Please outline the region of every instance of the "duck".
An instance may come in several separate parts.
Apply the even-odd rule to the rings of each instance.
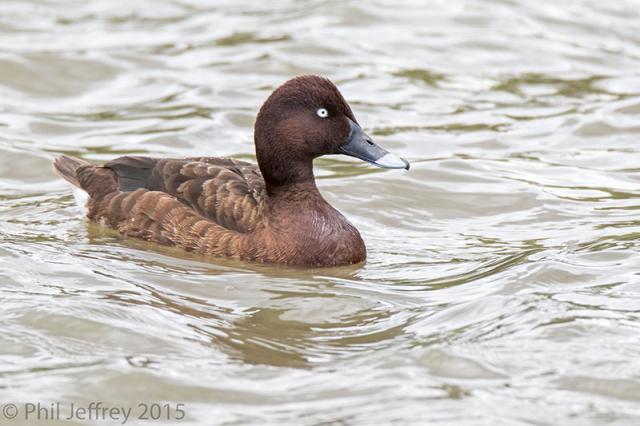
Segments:
[[[73,186],[88,219],[116,229],[121,235],[179,248],[202,255],[244,261],[307,267],[327,267],[357,264],[366,261],[366,247],[358,230],[321,195],[314,178],[313,160],[321,156],[339,154],[355,157],[379,167],[391,169],[409,169],[408,161],[380,147],[365,133],[336,85],[326,78],[314,75],[302,75],[286,81],[269,96],[258,112],[254,127],[254,141],[257,164],[232,158],[216,157],[198,157],[179,159],[138,156],[123,156],[98,166],[81,159],[63,155],[53,159],[54,171]]]

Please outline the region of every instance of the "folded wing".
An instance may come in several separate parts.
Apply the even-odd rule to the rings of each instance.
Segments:
[[[154,191],[162,191],[174,197],[200,215],[227,229],[243,233],[249,232],[257,226],[262,218],[265,195],[265,184],[258,167],[250,163],[233,159],[221,158],[160,159],[147,157],[127,156],[115,159],[104,166],[117,174],[120,191],[127,192],[142,188]]]

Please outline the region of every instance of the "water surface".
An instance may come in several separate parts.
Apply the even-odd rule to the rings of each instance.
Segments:
[[[0,400],[4,403],[53,402],[133,407],[140,402],[185,403],[186,417],[180,424],[270,424],[627,425],[640,424],[640,3],[636,1],[470,1],[218,1],[44,1],[4,0],[0,14]],[[252,127],[255,114],[267,95],[286,79],[305,72],[325,75],[337,82],[364,127],[382,145],[412,161],[410,172],[381,170],[347,158],[331,157],[315,162],[321,192],[361,230],[370,254],[365,265],[333,269],[303,270],[207,259],[121,237],[80,218],[67,185],[50,171],[52,157],[64,153],[99,162],[126,154],[169,156],[233,156],[253,160]],[[19,418],[10,424],[34,424]]]

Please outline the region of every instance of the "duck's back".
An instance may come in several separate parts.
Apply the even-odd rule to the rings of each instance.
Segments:
[[[245,162],[230,159],[210,158],[174,160],[143,157],[121,157],[103,166],[96,166],[75,158],[63,156],[55,159],[54,168],[62,177],[89,195],[86,212],[89,219],[114,227],[122,234],[205,254],[251,260],[258,260],[260,242],[250,237],[263,222],[265,186],[257,167]]]
[[[253,164],[235,159],[210,157],[181,159],[161,159],[146,157],[125,156],[108,162],[104,167],[114,171],[117,176],[120,191],[129,192],[142,188],[151,191],[161,191],[174,197],[200,215],[227,229],[243,233],[253,231],[260,221],[265,197],[265,184],[258,167]]]

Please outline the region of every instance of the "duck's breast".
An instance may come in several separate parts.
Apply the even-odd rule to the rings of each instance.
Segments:
[[[366,249],[360,233],[347,219],[334,209],[300,209],[290,210],[270,223],[265,229],[266,245],[272,247],[274,254],[281,258],[276,261],[281,261],[286,258],[291,259],[290,263],[312,266],[330,266],[352,264],[362,262],[366,257]]]

